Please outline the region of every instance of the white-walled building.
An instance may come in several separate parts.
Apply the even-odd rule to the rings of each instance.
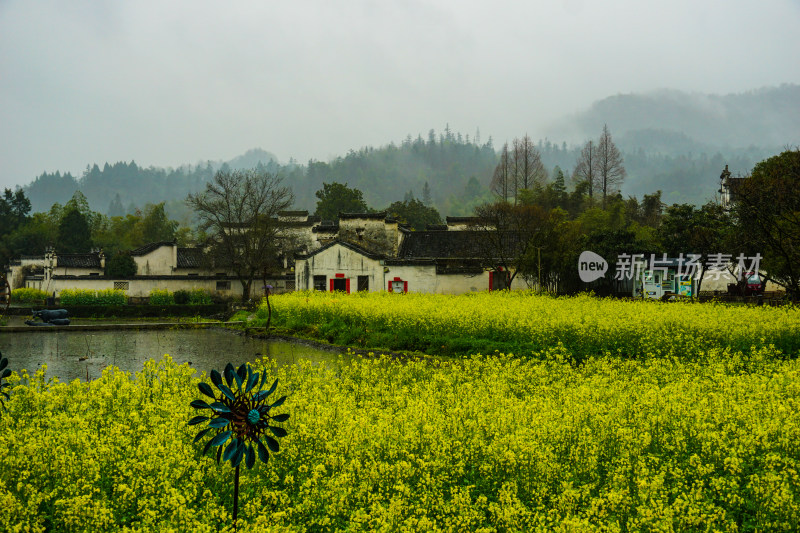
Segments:
[[[472,219],[448,218],[448,226],[438,226],[428,231],[410,231],[382,213],[372,214],[341,214],[338,232],[329,231],[330,241],[311,252],[295,255],[295,283],[297,290],[309,290],[354,292],[359,291],[416,292],[453,294],[505,288],[508,284],[509,273],[498,268],[485,268],[486,260],[478,246],[479,238],[474,230],[467,229]],[[525,282],[517,276],[513,281],[511,288],[526,288]]]
[[[179,247],[175,242],[158,242],[146,245],[129,252],[137,266],[137,274],[129,277],[113,277],[105,275],[105,258],[102,252],[97,251],[86,254],[58,254],[51,251],[43,256],[25,257],[12,262],[7,271],[7,277],[12,288],[28,287],[38,289],[56,297],[65,289],[80,289],[93,290],[116,289],[125,290],[128,296],[134,298],[148,298],[152,290],[204,290],[218,298],[240,298],[242,294],[242,284],[226,267],[216,267],[204,261],[202,249]],[[281,276],[268,280],[276,293],[294,289],[293,276]],[[255,281],[250,295],[259,297],[262,283]]]

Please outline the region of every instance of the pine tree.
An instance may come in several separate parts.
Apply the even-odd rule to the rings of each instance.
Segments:
[[[92,242],[90,234],[90,228],[85,216],[77,209],[71,208],[66,213],[59,224],[58,231],[58,237],[56,247],[57,251],[61,253],[87,253],[92,247]]]
[[[429,183],[426,181],[423,186],[422,195],[422,201],[424,205],[430,207],[432,203],[431,193],[430,190]]]

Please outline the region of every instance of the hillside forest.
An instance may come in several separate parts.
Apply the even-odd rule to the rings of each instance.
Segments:
[[[795,197],[774,193],[796,184],[798,150],[788,151],[756,165],[755,170],[769,178],[759,178],[771,188],[753,188],[751,211],[727,212],[716,200],[697,206],[691,203],[667,203],[660,189],[641,197],[625,196],[619,190],[626,176],[624,161],[606,127],[597,142],[589,140],[580,151],[575,171],[570,177],[557,165],[548,173],[541,154],[527,136],[503,147],[501,159],[494,167],[488,189],[472,175],[461,195],[448,197],[448,202],[496,227],[514,232],[525,244],[524,249],[489,250],[489,257],[502,257],[532,284],[555,293],[578,292],[573,266],[581,249],[590,249],[609,259],[620,253],[665,253],[674,258],[681,253],[700,253],[705,259],[716,253],[769,252],[755,247],[767,237],[742,229],[764,226],[780,218],[779,201],[795,201]],[[87,196],[77,190],[64,206],[56,202],[46,211],[32,213],[32,204],[21,188],[14,192],[7,189],[0,201],[0,258],[3,264],[20,255],[42,254],[47,247],[55,246],[59,253],[86,252],[94,248],[103,248],[112,266],[126,252],[150,242],[173,240],[184,246],[202,243],[207,237],[191,225],[168,217],[165,202],[151,203],[126,214],[117,195],[110,203],[108,215],[92,210]],[[433,190],[428,179],[421,183],[422,199],[416,199],[413,188],[397,190],[394,202],[378,204],[357,187],[369,173],[365,172],[349,183],[325,182],[315,191],[317,216],[334,218],[344,205],[355,211],[384,211],[417,231],[444,219],[432,202]],[[381,152],[405,158],[414,153],[414,146],[428,158],[455,161],[467,150],[473,159],[490,165],[491,142],[481,147],[456,136],[429,143],[415,140]],[[791,267],[796,261],[793,242],[779,242],[772,255],[765,253],[765,263],[772,278],[796,293],[800,288],[800,280]],[[328,164],[311,162],[304,170],[296,164],[283,182],[294,187],[301,180],[308,184],[338,176],[332,173],[354,163],[346,159]],[[372,161],[378,151],[368,150],[348,155],[351,160]],[[193,173],[175,173],[171,175],[200,179],[197,168]],[[613,292],[614,287],[595,287],[600,292]],[[548,154],[559,150],[545,144]],[[138,169],[134,164],[118,168]],[[212,172],[210,164],[202,172]],[[269,172],[264,164],[259,172]],[[785,207],[794,213],[794,205]]]
[[[280,165],[272,154],[255,148],[236,160],[225,162],[210,162],[173,169],[141,166],[133,161],[89,165],[79,178],[68,172],[44,172],[23,189],[35,212],[48,211],[54,203],[65,204],[77,190],[82,193],[93,210],[112,217],[132,214],[150,204],[164,203],[169,216],[189,226],[193,222],[183,200],[189,193],[201,190],[217,171],[257,167],[281,175],[294,192],[297,209],[314,210],[316,202],[315,192],[325,183],[345,183],[362,191],[366,202],[379,210],[410,195],[421,200],[426,189],[430,204],[445,216],[468,216],[476,206],[491,198],[490,183],[503,147],[495,147],[492,138],[482,143],[479,134],[472,136],[453,133],[446,129],[441,135],[430,129],[427,137],[407,137],[400,145],[391,144],[377,148],[365,147],[327,162],[311,160],[304,164],[293,161]],[[664,202],[700,205],[715,197],[719,174],[726,164],[736,174],[745,174],[759,161],[775,153],[775,149],[750,148],[724,151],[676,154],[649,152],[642,148],[629,151],[618,141],[627,175],[621,189],[623,196],[642,196],[661,189]],[[574,188],[573,176],[583,145],[570,146],[543,139],[535,143],[549,182],[553,180],[557,167],[565,174],[567,188]],[[663,139],[666,133],[651,132],[651,136]]]

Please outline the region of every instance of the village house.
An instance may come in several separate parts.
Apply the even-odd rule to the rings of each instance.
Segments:
[[[447,217],[447,224],[429,227],[426,231],[411,231],[383,213],[359,214],[341,213],[339,225],[321,224],[312,228],[312,232],[326,238],[317,240],[320,247],[294,256],[295,283],[297,290],[341,291],[349,293],[358,291],[417,292],[453,294],[506,288],[510,277],[508,272],[495,268],[486,268],[485,252],[480,248],[473,217]],[[510,288],[527,288],[523,280],[515,278]]]
[[[214,264],[199,247],[180,247],[174,242],[165,241],[149,243],[129,252],[137,267],[136,275],[122,278],[105,276],[105,256],[99,249],[85,254],[60,254],[55,250],[49,250],[42,256],[24,256],[10,262],[6,269],[6,276],[12,289],[24,287],[36,288],[57,297],[63,289],[84,289],[93,290],[116,289],[125,290],[131,299],[147,299],[153,290],[205,290],[215,297],[223,299],[236,299],[242,296],[242,285],[227,265]],[[293,249],[283,252],[284,269],[266,280],[276,293],[294,290],[295,281],[292,272],[292,256],[298,246],[300,250],[313,250],[326,241],[324,231],[318,232],[312,231],[320,222],[319,218],[308,216],[308,211],[289,211],[279,213],[277,221],[282,227],[282,234]],[[263,280],[255,280],[253,297],[263,293]]]
[[[7,270],[7,276],[12,288],[26,287],[38,289],[57,297],[63,289],[80,289],[93,290],[116,289],[125,290],[130,298],[147,298],[152,290],[166,289],[171,291],[201,289],[220,297],[236,296],[238,283],[225,271],[216,272],[201,265],[202,250],[195,248],[183,248],[172,242],[159,242],[146,245],[129,252],[137,266],[137,275],[121,278],[105,276],[105,258],[102,250],[83,254],[60,254],[50,249],[44,256],[26,257],[11,262]],[[239,286],[238,295],[242,294]]]

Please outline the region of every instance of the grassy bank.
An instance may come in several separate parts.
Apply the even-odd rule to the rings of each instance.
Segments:
[[[704,363],[664,358],[641,362],[597,357],[578,367],[564,362],[571,357],[563,348],[553,348],[539,361],[498,356],[434,362],[362,360],[325,367],[303,364],[271,370],[289,397],[284,409],[291,414],[280,453],[241,476],[240,531],[455,531],[588,531],[789,531],[800,522],[800,448],[800,363],[781,359],[767,348],[746,355],[710,353]],[[218,531],[230,522],[233,471],[201,455],[186,421],[195,414],[188,403],[199,396],[192,369],[166,361],[150,363],[134,378],[109,370],[93,383],[48,384],[41,373],[14,389],[8,411],[0,419],[0,531]]]
[[[601,299],[585,296],[557,298],[529,293],[503,291],[455,296],[420,294],[361,293],[348,295],[336,293],[290,293],[272,297],[272,325],[287,333],[311,337],[346,346],[392,350],[416,350],[439,355],[465,355],[498,351],[524,356],[537,355],[560,342],[575,359],[609,354],[626,358],[657,357],[702,358],[709,350],[726,349],[746,351],[772,345],[784,354],[794,357],[800,352],[800,311],[789,307],[746,307],[721,304],[671,303]],[[255,324],[263,324],[267,316],[266,305],[261,304]]]

